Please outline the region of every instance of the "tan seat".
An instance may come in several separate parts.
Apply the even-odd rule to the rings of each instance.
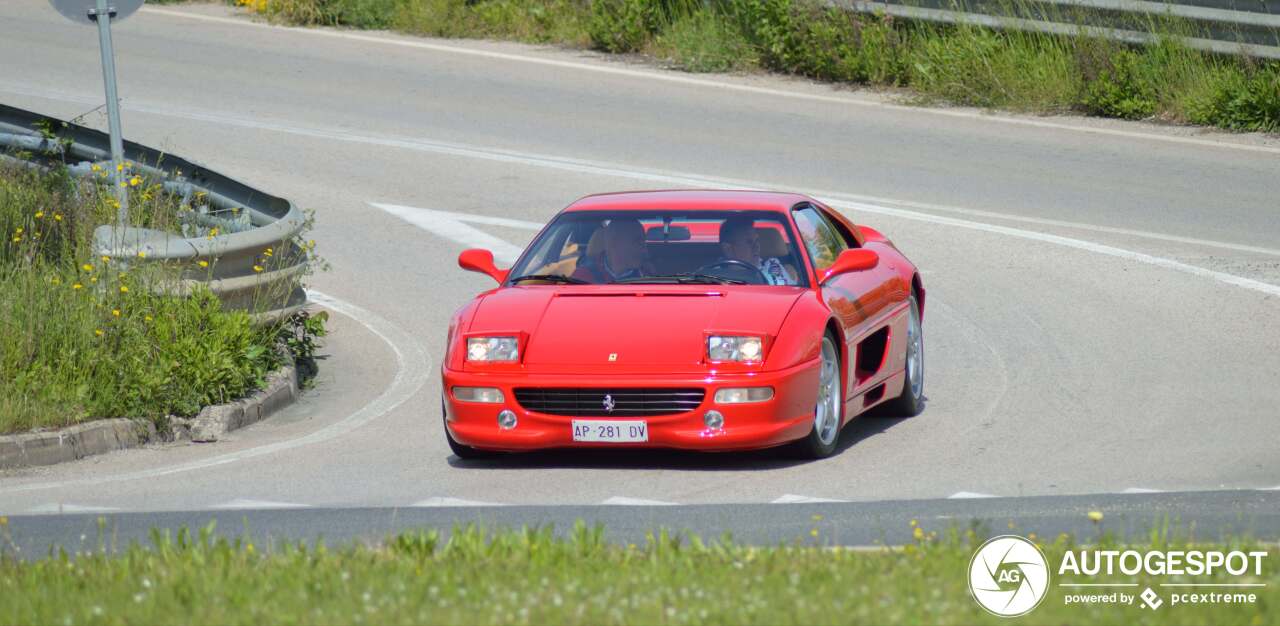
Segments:
[[[581,257],[576,253],[578,244],[569,243],[566,247],[565,254],[561,260],[547,264],[535,273],[542,274],[551,274],[563,276],[572,276],[576,270]],[[603,253],[603,227],[595,229],[588,242],[586,257],[597,257]],[[530,282],[526,284],[543,284]]]

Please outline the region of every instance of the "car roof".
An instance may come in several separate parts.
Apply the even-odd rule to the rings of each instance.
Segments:
[[[566,208],[564,212],[595,211],[659,210],[730,210],[787,211],[797,204],[814,200],[802,194],[779,192],[740,190],[657,190],[595,194],[581,198]]]

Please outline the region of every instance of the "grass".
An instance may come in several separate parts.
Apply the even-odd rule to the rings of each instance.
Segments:
[[[486,532],[475,527],[455,528],[447,540],[431,529],[400,534],[376,546],[351,545],[334,548],[285,543],[269,550],[246,540],[218,539],[210,527],[198,532],[154,532],[151,546],[74,555],[58,553],[33,561],[0,558],[0,624],[157,624],[180,623],[245,624],[766,624],[1009,623],[984,612],[967,594],[967,569],[978,542],[974,532],[921,533],[916,542],[901,548],[862,550],[828,549],[800,542],[770,547],[745,547],[729,541],[682,540],[659,531],[639,546],[607,543],[602,529],[579,526],[560,538],[548,528]],[[1195,582],[1261,582],[1256,604],[1171,605],[1168,599],[1160,612],[1108,605],[1065,605],[1064,588],[1053,586],[1040,605],[1018,624],[1274,624],[1280,596],[1280,576],[1274,566],[1277,550],[1245,539],[1210,544],[1153,532],[1149,540],[1127,545],[1105,537],[1093,547],[1270,550],[1261,576],[1197,578]],[[1041,544],[1052,568],[1066,551],[1083,547],[1066,535]],[[1190,579],[1141,575],[1114,580],[1139,583],[1131,591]]]
[[[61,169],[48,172],[0,166],[0,304],[0,433],[60,427],[92,419],[116,417],[148,418],[163,429],[169,416],[191,416],[204,406],[234,400],[263,385],[266,374],[284,360],[275,346],[282,332],[296,329],[254,325],[246,312],[224,311],[216,297],[202,289],[187,297],[163,295],[178,277],[208,275],[212,267],[189,267],[140,259],[129,262],[97,256],[92,245],[92,228],[115,220],[115,199],[109,186],[72,178]],[[180,200],[162,192],[160,186],[138,178],[131,188],[133,225],[176,231]]]
[[[592,48],[613,53],[642,53],[689,72],[715,72],[768,70],[828,81],[886,88],[907,88],[918,100],[1043,113],[1075,112],[1090,115],[1204,125],[1236,130],[1274,132],[1280,130],[1280,63],[1206,54],[1180,44],[1182,38],[1197,34],[1185,23],[1141,16],[1125,26],[1159,36],[1156,45],[1130,46],[1086,36],[1073,37],[899,20],[887,16],[850,14],[814,0],[278,0],[228,0],[275,20],[296,24],[396,30],[417,35],[501,39]],[[1011,3],[1024,13],[1032,9]]]

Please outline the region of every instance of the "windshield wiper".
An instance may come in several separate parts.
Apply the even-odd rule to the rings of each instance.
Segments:
[[[528,280],[539,280],[564,284],[591,284],[587,281],[568,276],[549,274],[534,274],[530,275],[523,275],[509,280],[513,284]]]
[[[613,281],[620,284],[625,283],[632,284],[643,283],[666,284],[746,284],[745,281],[706,274],[686,272],[674,274],[636,277]]]

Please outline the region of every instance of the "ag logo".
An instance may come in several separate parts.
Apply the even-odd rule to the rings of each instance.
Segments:
[[[1030,612],[1044,599],[1049,587],[1049,570],[1043,553],[1031,542],[1019,536],[1006,535],[990,539],[979,548],[971,560],[969,570],[969,587],[971,593],[980,606],[994,615],[1005,617],[1016,617]]]

